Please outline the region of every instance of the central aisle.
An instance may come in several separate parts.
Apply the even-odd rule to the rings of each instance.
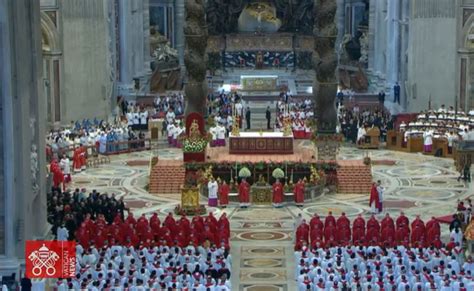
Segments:
[[[256,291],[296,290],[294,275],[291,270],[294,270],[293,247],[293,233],[295,218],[300,210],[292,206],[279,209],[275,209],[269,206],[253,206],[248,209],[241,209],[237,208],[228,210],[231,220],[231,252],[233,261],[231,282],[234,290],[252,290]]]

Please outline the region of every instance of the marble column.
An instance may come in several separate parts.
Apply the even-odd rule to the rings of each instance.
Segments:
[[[368,37],[369,41],[368,54],[368,70],[369,74],[373,74],[375,71],[375,44],[377,31],[378,27],[375,23],[376,19],[376,0],[370,0],[369,7],[369,20]]]
[[[387,11],[388,15],[387,32],[387,54],[386,77],[386,85],[387,89],[391,89],[395,83],[399,81],[399,64],[400,60],[399,56],[400,48],[400,5],[399,1],[388,1]],[[390,95],[393,101],[393,90],[390,90]]]
[[[182,74],[184,77],[185,66],[184,62],[185,40],[184,34],[185,12],[185,0],[176,0],[174,9],[175,11],[175,28],[176,44],[176,48],[178,52],[180,66],[183,73]]]
[[[2,194],[0,203],[4,216],[1,227],[4,231],[3,239],[4,247],[0,249],[0,275],[10,274],[14,271],[18,274],[25,257],[25,240],[44,238],[48,230],[48,225],[46,221],[46,191],[45,187],[46,165],[44,154],[44,144],[46,113],[46,102],[40,81],[42,77],[42,56],[40,22],[40,10],[39,1],[21,0],[12,1],[6,0],[0,0],[0,59],[1,64],[0,71],[0,90],[2,134],[0,138],[3,150],[1,160],[3,169],[9,169],[3,172],[3,186],[0,190]]]
[[[401,88],[400,93],[400,98],[401,106],[406,110],[408,103],[407,97],[408,98],[407,90],[406,86],[408,77],[408,56],[407,56],[409,37],[409,29],[408,22],[410,18],[409,4],[409,0],[402,0],[400,7],[400,26],[399,24],[400,32],[400,50],[399,54],[400,70],[399,80]]]
[[[337,24],[338,33],[337,36],[336,47],[338,51],[341,49],[340,46],[342,40],[345,33],[348,33],[346,32],[345,31],[345,0],[337,0],[337,10],[336,14]]]

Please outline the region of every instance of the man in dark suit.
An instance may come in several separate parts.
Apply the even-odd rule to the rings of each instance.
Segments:
[[[267,125],[267,129],[270,130],[271,128],[270,124],[271,120],[271,113],[270,108],[271,107],[267,106],[266,115]]]
[[[394,103],[396,103],[400,104],[400,86],[398,82],[397,81],[393,88],[394,92]]]
[[[385,98],[385,92],[382,90],[381,90],[378,95],[379,104],[383,109]]]
[[[247,126],[247,130],[250,130],[251,126],[251,112],[249,107],[247,107],[247,109],[245,113],[246,124]]]

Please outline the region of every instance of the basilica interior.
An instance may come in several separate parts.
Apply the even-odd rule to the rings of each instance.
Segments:
[[[0,245],[0,285],[7,290],[131,290],[291,291],[320,290],[474,290],[474,260],[474,223],[471,219],[471,165],[474,158],[474,0],[4,0],[0,0]],[[65,258],[65,242],[71,243],[72,259]]]

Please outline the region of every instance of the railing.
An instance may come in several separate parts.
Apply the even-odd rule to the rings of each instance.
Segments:
[[[86,153],[91,152],[91,157],[98,156],[99,154],[106,155],[111,155],[115,154],[128,153],[137,151],[150,150],[151,148],[151,141],[150,137],[145,139],[140,139],[127,141],[115,142],[109,143],[111,142],[106,142],[106,151],[103,153],[99,152],[100,146],[99,142],[94,145],[86,146],[82,146],[86,149]],[[51,147],[47,146],[46,152],[47,160],[50,162],[56,153],[59,158],[65,154],[68,155],[68,153],[72,152],[80,146],[77,145],[73,145],[65,148],[60,148],[54,153]],[[68,157],[72,159],[72,156]]]

